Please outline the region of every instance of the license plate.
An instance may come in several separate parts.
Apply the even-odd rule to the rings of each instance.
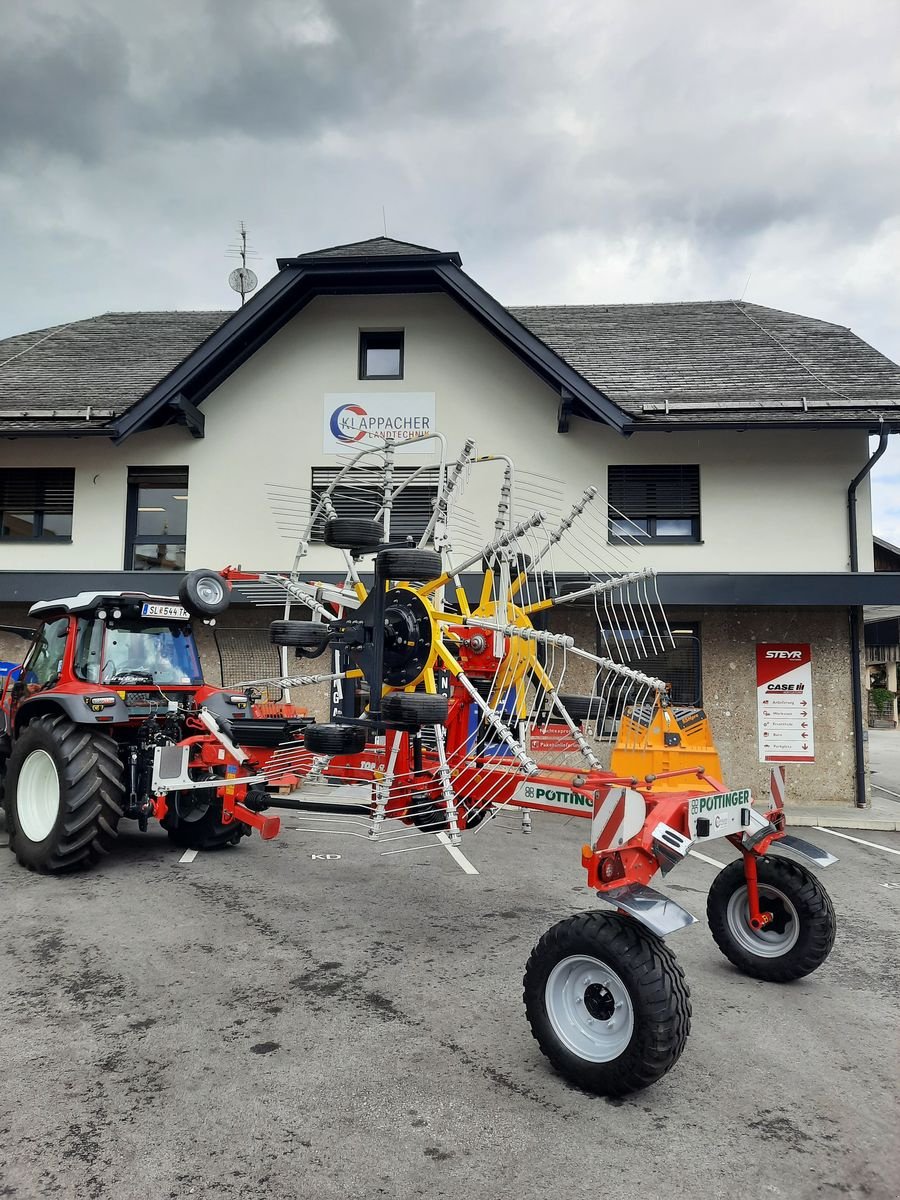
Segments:
[[[180,605],[149,602],[142,603],[141,613],[142,617],[182,620],[190,620],[190,615],[186,609]]]
[[[752,800],[749,788],[734,791],[714,794],[691,798],[689,813],[690,834],[693,839],[716,838],[740,832],[749,827]]]

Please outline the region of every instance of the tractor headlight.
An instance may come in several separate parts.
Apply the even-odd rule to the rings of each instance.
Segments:
[[[99,712],[107,708],[115,706],[117,700],[117,696],[102,695],[84,696],[84,704],[90,708],[92,712]]]

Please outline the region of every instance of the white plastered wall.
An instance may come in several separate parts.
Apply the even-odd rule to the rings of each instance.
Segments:
[[[868,455],[866,434],[860,431],[799,431],[643,433],[624,438],[601,424],[575,418],[567,435],[556,433],[557,399],[551,390],[447,296],[318,297],[203,402],[207,437],[196,441],[180,426],[134,436],[119,447],[100,439],[60,440],[18,439],[2,443],[0,465],[77,467],[73,544],[0,544],[0,570],[120,570],[123,566],[127,467],[185,465],[190,468],[187,566],[286,567],[294,549],[276,530],[266,493],[267,483],[309,486],[311,467],[338,465],[322,448],[324,393],[434,392],[438,428],[447,436],[452,458],[466,437],[476,437],[479,453],[509,453],[520,468],[563,479],[573,500],[592,482],[605,492],[608,464],[699,463],[701,480],[702,544],[646,547],[640,554],[660,571],[807,572],[848,570],[846,487]],[[405,330],[405,378],[401,381],[360,381],[357,377],[358,330],[373,327]],[[500,470],[473,474],[465,502],[491,529]],[[860,568],[873,569],[868,483],[859,488]],[[308,561],[311,572],[338,568],[335,554],[315,546]],[[403,455],[397,463],[411,466],[426,459]]]

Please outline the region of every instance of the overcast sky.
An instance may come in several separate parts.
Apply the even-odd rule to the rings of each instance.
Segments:
[[[261,281],[274,273],[276,256],[377,235],[386,223],[390,236],[461,252],[467,271],[507,304],[740,298],[845,323],[887,355],[900,362],[900,5],[892,0],[707,0],[3,0],[0,54],[0,237],[8,298],[0,310],[0,337],[110,310],[231,307],[226,250],[240,218],[249,229]],[[897,443],[877,471],[876,532],[900,543],[900,448]]]

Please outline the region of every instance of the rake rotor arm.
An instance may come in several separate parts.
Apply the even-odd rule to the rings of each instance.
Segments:
[[[439,522],[442,527],[442,544],[446,537],[446,524],[451,498],[459,485],[464,471],[471,460],[475,445],[474,439],[467,439],[459,456],[448,470],[437,497],[432,515],[418,543],[419,548],[424,548]]]
[[[523,611],[528,614],[545,610],[552,607],[557,607],[591,596],[596,596],[616,590],[649,578],[654,578],[656,574],[654,569],[648,567],[604,581],[593,584],[577,591],[539,601],[524,607]]]
[[[543,524],[546,520],[546,513],[539,511],[518,524],[506,533],[495,539],[462,563],[454,565],[450,571],[446,572],[436,580],[428,583],[422,591],[426,594],[436,591],[440,587],[447,583],[450,578],[459,574],[483,558],[488,558],[499,550],[503,549],[523,536],[530,530]]]
[[[578,657],[594,663],[608,671],[652,690],[663,695],[667,692],[668,686],[665,682],[604,657],[595,655],[581,649],[574,645],[568,648],[568,652]]]

